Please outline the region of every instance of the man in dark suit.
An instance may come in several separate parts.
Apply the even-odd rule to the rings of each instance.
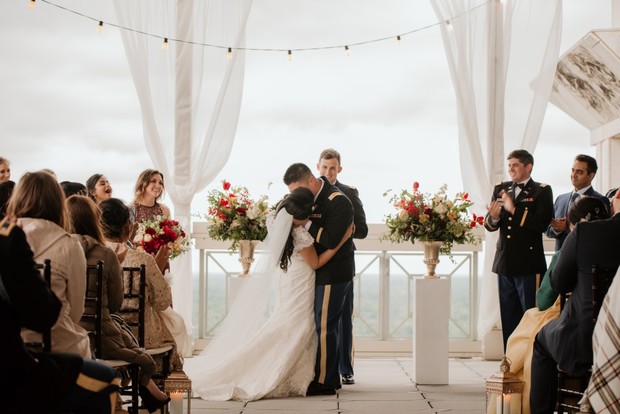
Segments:
[[[340,153],[334,149],[327,149],[321,152],[317,166],[320,175],[325,177],[329,183],[335,186],[344,193],[351,202],[354,210],[354,229],[353,238],[364,239],[368,233],[368,228],[362,202],[360,201],[358,190],[354,187],[349,186],[338,181],[338,175],[342,170]],[[353,285],[345,299],[344,309],[341,317],[340,324],[339,348],[340,358],[339,369],[343,384],[354,384],[353,355],[353,322],[354,290]]]
[[[550,276],[551,285],[555,291],[563,293],[572,292],[558,319],[551,321],[540,330],[535,339],[531,368],[531,387],[530,404],[533,414],[553,413],[554,409],[557,372],[556,365],[572,376],[583,376],[593,364],[592,339],[594,326],[592,304],[592,266],[597,265],[600,271],[599,282],[616,274],[620,261],[620,250],[618,242],[620,235],[620,214],[617,213],[610,219],[579,223],[567,237],[563,245],[561,254]],[[620,211],[620,193],[612,201],[615,211]],[[604,296],[604,291],[598,291]]]
[[[503,340],[505,349],[508,338],[518,324],[526,310],[535,306],[535,295],[538,282],[546,270],[546,261],[543,248],[542,235],[547,228],[552,217],[553,209],[553,198],[551,186],[533,181],[531,176],[534,160],[530,153],[523,149],[512,151],[508,156],[508,172],[512,180],[499,183],[495,186],[484,224],[488,231],[500,231],[492,271],[498,274],[498,281]]]
[[[347,294],[351,288],[354,271],[354,248],[352,239],[348,239],[328,263],[316,270],[315,311],[315,321],[319,341],[315,369],[315,376],[307,391],[307,395],[332,395],[341,387],[338,346],[339,324]],[[353,221],[353,207],[348,198],[337,188],[331,185],[325,177],[316,178],[305,164],[298,163],[290,166],[285,172],[284,181],[290,191],[302,186],[310,189],[315,197],[315,204],[310,219],[308,231],[315,239],[314,247],[319,255],[326,250],[335,248],[340,242]]]
[[[598,168],[596,160],[592,157],[587,155],[580,154],[575,157],[570,176],[573,187],[573,191],[559,195],[554,204],[554,216],[546,232],[547,237],[556,238],[555,247],[556,252],[560,249],[566,237],[570,231],[566,219],[566,215],[570,207],[575,201],[584,196],[589,196],[601,199],[609,211],[610,206],[608,198],[594,190],[591,184],[596,174]]]

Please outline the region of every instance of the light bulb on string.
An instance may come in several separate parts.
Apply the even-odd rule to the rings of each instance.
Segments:
[[[290,50],[289,49],[287,55],[288,61],[292,61],[292,51]]]
[[[97,30],[98,33],[102,33],[103,31],[103,21],[99,21],[98,25]]]
[[[449,21],[451,20],[446,20],[446,29],[449,31],[453,31],[454,29],[454,28],[451,22]]]
[[[346,56],[350,56],[350,52],[351,54],[349,47],[347,46],[345,46],[344,51]]]
[[[228,60],[232,60],[233,56],[232,48],[229,47],[227,50],[227,51],[226,55]]]
[[[398,46],[401,46],[401,37],[399,34],[396,38],[396,42]]]
[[[28,4],[28,8],[30,9],[34,9],[36,4],[35,0],[30,0]]]
[[[162,50],[168,50],[169,46],[168,38],[164,38],[164,40],[162,44]]]

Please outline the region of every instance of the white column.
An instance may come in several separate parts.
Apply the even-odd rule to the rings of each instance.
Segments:
[[[416,279],[414,285],[414,293],[415,307],[413,317],[414,321],[413,340],[413,364],[414,380],[416,384],[449,384],[449,345],[448,330],[450,303],[450,287],[449,280],[445,278],[438,279]]]

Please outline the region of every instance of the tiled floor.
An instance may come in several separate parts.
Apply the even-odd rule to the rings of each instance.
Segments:
[[[485,361],[477,358],[467,359],[451,359],[449,366],[449,385],[434,386],[430,385],[415,385],[412,374],[413,364],[411,358],[356,358],[356,385],[343,385],[336,395],[264,400],[246,403],[240,402],[209,402],[193,397],[191,404],[191,412],[197,414],[241,414],[300,413],[304,414],[327,413],[389,414],[395,413],[483,413],[485,405],[485,379],[499,370],[499,361]],[[184,401],[185,413],[188,401]]]

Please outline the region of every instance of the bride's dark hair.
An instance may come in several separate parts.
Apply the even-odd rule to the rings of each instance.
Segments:
[[[294,219],[303,220],[307,219],[310,215],[312,211],[312,207],[314,203],[314,195],[308,188],[298,187],[289,194],[284,197],[284,199],[279,202],[276,209],[276,213],[284,208],[288,213],[292,215]],[[286,272],[291,261],[290,259],[294,249],[292,233],[292,227],[291,229],[280,260],[280,268]]]

